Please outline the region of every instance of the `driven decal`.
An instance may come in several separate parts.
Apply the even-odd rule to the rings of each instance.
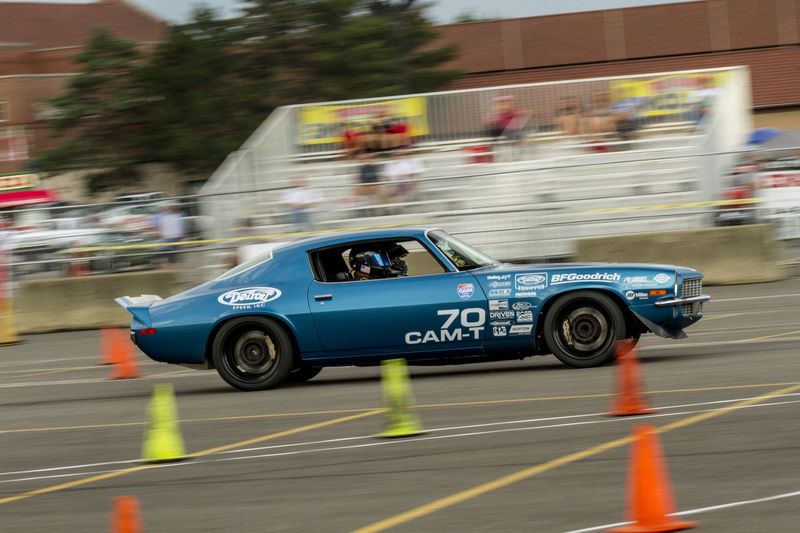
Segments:
[[[486,311],[481,308],[467,308],[462,310],[458,309],[445,309],[437,311],[437,315],[447,317],[440,330],[430,330],[423,332],[418,331],[405,333],[405,343],[410,345],[468,340],[480,340],[486,321]],[[451,330],[450,329],[458,319],[458,324],[456,328]]]

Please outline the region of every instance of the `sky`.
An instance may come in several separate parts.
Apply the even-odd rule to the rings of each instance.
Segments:
[[[434,22],[440,24],[452,22],[461,14],[468,13],[474,17],[487,18],[512,18],[560,13],[657,4],[684,2],[693,0],[490,0],[428,0],[432,5],[428,12]],[[241,0],[126,0],[131,3],[139,6],[161,18],[170,22],[184,22],[191,12],[192,6],[204,3],[219,10],[223,15],[236,15],[236,7],[241,4]],[[0,0],[0,2],[15,1],[61,3],[91,3],[86,0]]]

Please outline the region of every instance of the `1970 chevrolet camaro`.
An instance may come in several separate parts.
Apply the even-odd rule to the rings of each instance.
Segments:
[[[441,230],[413,227],[324,235],[281,245],[236,267],[216,279],[165,299],[150,295],[116,299],[132,314],[131,339],[152,360],[201,368],[214,368],[227,383],[241,390],[269,389],[286,380],[303,381],[313,378],[323,367],[335,365],[374,365],[384,359],[402,357],[412,364],[446,364],[521,358],[552,353],[570,367],[590,367],[604,364],[613,357],[615,341],[651,332],[663,337],[684,338],[683,329],[702,318],[702,305],[711,299],[702,292],[702,274],[690,268],[643,264],[555,264],[523,265],[501,264]]]

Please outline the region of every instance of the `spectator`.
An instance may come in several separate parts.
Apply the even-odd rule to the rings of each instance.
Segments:
[[[489,123],[487,130],[488,135],[496,141],[502,138],[511,141],[512,157],[514,152],[514,145],[521,141],[523,133],[523,129],[528,119],[528,114],[514,106],[514,97],[509,95],[495,98],[495,107],[492,118]]]
[[[154,224],[159,238],[159,242],[166,243],[173,243],[181,241],[185,238],[186,230],[185,218],[177,205],[171,204],[165,204],[160,210],[155,217]],[[177,262],[177,253],[168,253],[167,258],[169,263],[173,264]],[[172,252],[177,248],[174,246],[168,246],[163,251]]]
[[[360,163],[359,172],[359,181],[355,191],[357,196],[368,203],[372,203],[379,195],[379,187],[378,183],[380,176],[380,169],[379,165],[375,159],[375,155],[371,153],[363,153],[358,155],[358,159]]]
[[[614,115],[616,134],[620,141],[630,141],[635,139],[638,130],[640,126],[638,114],[639,107],[642,103],[642,98],[630,97],[617,102],[612,108]],[[625,149],[629,148],[628,144],[624,144],[619,147]]]
[[[290,224],[294,225],[297,231],[307,231],[313,228],[313,213],[316,206],[322,199],[321,193],[317,190],[308,186],[304,177],[298,176],[293,179],[291,187],[285,191],[282,197],[282,201],[288,209],[288,220]]]
[[[387,163],[384,169],[384,175],[390,183],[387,187],[387,191],[390,197],[389,200],[402,202],[411,201],[415,199],[418,187],[418,179],[422,177],[425,171],[424,165],[420,159],[412,155],[409,150],[403,150],[398,152],[394,159]]]
[[[580,101],[576,96],[569,96],[561,99],[561,105],[557,113],[555,121],[558,130],[565,136],[574,136],[582,134],[581,126],[582,112]]]

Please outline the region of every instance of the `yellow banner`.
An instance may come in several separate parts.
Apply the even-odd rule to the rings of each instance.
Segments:
[[[425,97],[411,97],[347,105],[330,105],[308,106],[300,109],[300,144],[307,145],[337,143],[342,141],[344,131],[361,132],[369,131],[377,121],[396,120],[405,123],[408,127],[408,134],[413,137],[427,135],[429,130]]]
[[[612,81],[610,85],[612,101],[615,105],[627,101],[638,102],[637,115],[641,117],[667,116],[688,113],[708,99],[716,95],[720,86],[724,85],[729,72],[694,73],[669,75],[645,80],[638,79],[618,80]]]

